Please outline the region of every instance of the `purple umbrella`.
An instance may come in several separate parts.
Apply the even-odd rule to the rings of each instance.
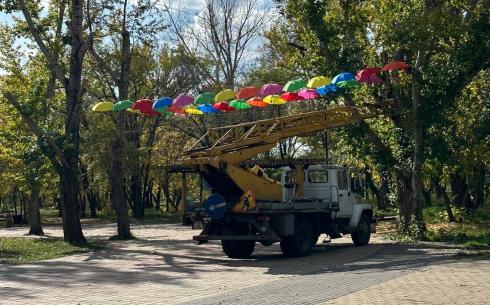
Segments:
[[[185,95],[180,95],[174,99],[172,105],[172,106],[180,108],[184,107],[193,103],[194,99],[193,97]]]
[[[302,97],[305,99],[315,99],[319,97],[319,94],[314,90],[316,89],[304,89],[298,92],[298,96]]]
[[[275,95],[281,93],[283,90],[283,86],[278,84],[266,84],[261,87],[260,92],[259,92],[261,96]]]

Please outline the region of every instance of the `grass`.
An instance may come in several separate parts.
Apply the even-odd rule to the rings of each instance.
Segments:
[[[484,207],[471,214],[468,214],[462,210],[458,209],[453,209],[453,213],[456,219],[456,223],[449,223],[447,219],[447,214],[444,207],[429,207],[424,210],[424,218],[426,222],[428,231],[426,238],[427,241],[445,242],[449,242],[475,248],[490,246],[490,207],[487,203]]]
[[[26,263],[49,259],[88,252],[103,248],[104,243],[101,241],[91,241],[88,245],[79,247],[69,244],[58,238],[42,238],[20,237],[8,237],[0,239],[0,263],[15,264]]]

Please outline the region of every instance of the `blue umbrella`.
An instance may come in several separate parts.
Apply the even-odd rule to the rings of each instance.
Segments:
[[[333,84],[337,84],[337,83],[345,81],[349,81],[354,80],[355,82],[355,75],[349,72],[344,72],[339,74],[333,78],[331,83]]]
[[[325,85],[315,89],[316,92],[321,95],[325,95],[329,93],[334,93],[338,91],[338,87],[334,84],[328,84],[326,85]]]
[[[203,112],[204,113],[215,113],[219,112],[218,110],[214,108],[211,104],[205,104],[197,107],[197,109]]]
[[[172,104],[173,100],[172,98],[168,97],[164,97],[158,99],[154,102],[152,107],[153,109],[154,110],[163,108],[168,107]]]

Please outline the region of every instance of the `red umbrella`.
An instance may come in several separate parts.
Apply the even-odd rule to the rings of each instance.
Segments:
[[[172,112],[178,114],[184,114],[186,113],[184,109],[180,107],[173,106],[169,106],[167,110],[170,112]]]
[[[298,93],[292,92],[286,92],[281,95],[281,99],[282,98],[287,101],[297,101],[304,100],[304,97],[298,95]]]
[[[137,100],[131,107],[131,109],[135,110],[139,110],[142,113],[151,113],[153,110],[152,106],[154,105],[150,99],[139,99],[141,100]]]
[[[369,84],[376,84],[381,83],[384,81],[379,77],[376,75],[381,72],[382,69],[377,67],[369,67],[359,71],[356,76],[356,81],[361,82]]]
[[[236,95],[237,98],[240,99],[248,99],[253,97],[259,95],[259,93],[260,89],[252,86],[248,86],[250,87],[247,87],[239,89]]]
[[[235,109],[229,106],[228,103],[224,102],[219,102],[214,104],[213,103],[213,107],[218,110],[227,112],[230,111],[234,111]]]
[[[386,65],[382,68],[382,71],[403,70],[404,70],[410,67],[409,65],[402,61],[392,61]]]
[[[248,104],[254,107],[263,108],[267,107],[268,105],[268,104],[264,102],[262,98],[254,97],[256,98],[251,98],[248,100],[247,101]]]

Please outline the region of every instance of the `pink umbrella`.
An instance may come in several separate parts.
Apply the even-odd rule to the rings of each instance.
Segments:
[[[298,92],[298,96],[303,98],[306,99],[315,99],[319,97],[319,94],[313,89],[304,89]]]
[[[185,95],[179,95],[179,96],[175,98],[172,104],[172,106],[174,106],[180,108],[184,107],[193,103],[194,99],[193,97]]]
[[[381,68],[375,67],[370,67],[359,71],[356,76],[356,81],[361,82],[368,84],[378,84],[384,82],[381,78],[376,75],[381,72]]]
[[[262,96],[275,95],[281,93],[283,90],[283,86],[278,84],[265,84],[267,85],[263,85],[260,90],[260,95]]]

